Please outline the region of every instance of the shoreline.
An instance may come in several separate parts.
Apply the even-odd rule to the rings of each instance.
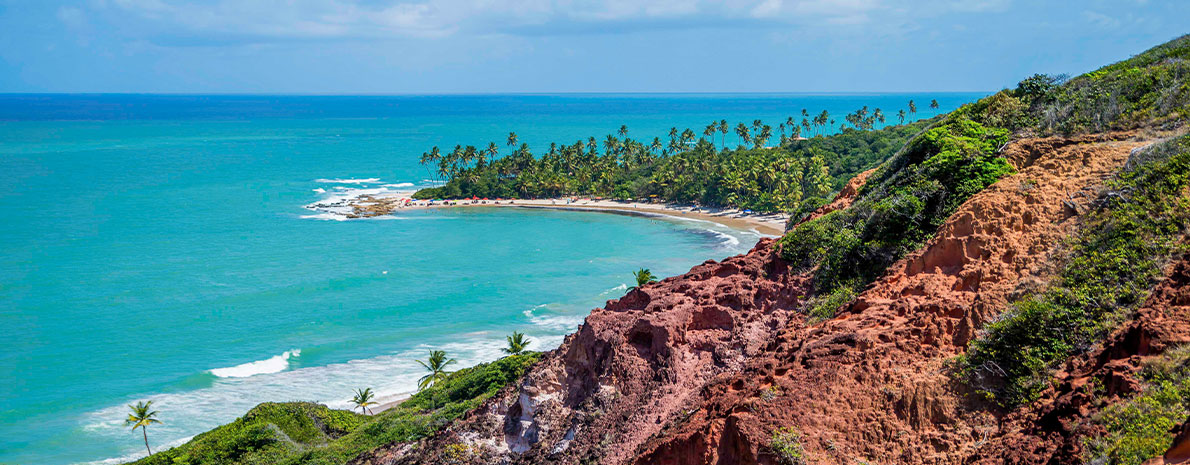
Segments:
[[[732,209],[701,207],[668,203],[634,202],[602,199],[580,198],[471,200],[449,200],[431,201],[410,199],[410,193],[403,192],[379,196],[366,194],[327,203],[317,203],[306,205],[307,209],[348,219],[369,218],[393,214],[405,210],[511,207],[579,211],[588,211],[643,216],[664,216],[712,222],[738,230],[750,231],[765,237],[777,237],[784,234],[789,215],[780,213],[768,214]]]

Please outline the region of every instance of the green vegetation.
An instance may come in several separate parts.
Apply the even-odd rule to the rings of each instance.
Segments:
[[[1184,121],[1190,116],[1190,35],[1186,35],[1148,50],[1131,58],[1102,68],[1074,79],[1036,103],[1044,104],[1049,107],[1041,116],[1041,127],[1061,132],[1100,131],[1111,129],[1125,129],[1148,125],[1162,125],[1174,121]]]
[[[1097,209],[1084,215],[1081,233],[1068,243],[1069,257],[1057,280],[1046,292],[1022,299],[999,320],[990,324],[980,338],[972,342],[964,359],[963,371],[976,387],[1006,407],[1033,401],[1049,382],[1051,369],[1059,362],[1074,354],[1088,350],[1134,311],[1148,295],[1148,290],[1157,282],[1168,259],[1183,246],[1179,245],[1190,223],[1190,200],[1186,194],[1190,181],[1190,135],[1151,148],[1141,155],[1134,155],[1129,167],[1109,182],[1096,203]]]
[[[785,427],[775,430],[770,439],[769,447],[777,459],[778,463],[785,465],[801,465],[806,463],[800,433],[792,427]]]
[[[398,405],[370,417],[309,402],[267,403],[259,405],[235,421],[199,435],[187,443],[137,461],[137,465],[240,464],[308,464],[321,465],[345,463],[361,453],[388,443],[412,441],[428,436],[464,413],[477,406],[501,388],[519,379],[528,368],[540,358],[540,354],[527,352],[450,373]]]
[[[371,413],[370,409],[367,408],[372,405],[376,405],[376,402],[372,401],[374,394],[370,388],[364,389],[357,389],[352,401],[355,406],[361,410],[361,413]]]
[[[447,359],[446,352],[439,350],[432,350],[427,361],[416,360],[430,373],[419,379],[418,386],[419,392],[433,386],[444,379],[451,373],[446,371],[446,367],[457,362],[455,359]],[[432,408],[437,407],[431,396]]]
[[[501,350],[507,354],[516,355],[524,352],[531,341],[525,338],[523,333],[515,331],[510,335],[506,337],[508,345],[509,346]]]
[[[1190,346],[1183,346],[1146,365],[1142,373],[1147,385],[1144,391],[1130,400],[1110,406],[1094,420],[1108,431],[1103,437],[1087,439],[1086,444],[1086,462],[1116,465],[1138,465],[1151,458],[1159,456],[1172,446],[1175,428],[1190,418]]]
[[[155,418],[158,412],[154,411],[150,411],[153,400],[146,402],[139,402],[135,405],[129,405],[130,413],[124,424],[132,426],[132,431],[141,428],[146,448],[146,449],[151,456],[152,452],[147,439],[147,427],[155,423],[160,424],[161,422]]]
[[[639,289],[646,285],[657,281],[657,278],[653,275],[649,269],[641,268],[640,270],[633,272],[636,285],[628,288],[628,291]]]
[[[735,149],[726,148],[728,128],[726,120],[707,125],[699,139],[691,129],[680,132],[673,127],[668,145],[655,138],[652,142],[632,140],[626,127],[602,140],[602,145],[593,137],[567,145],[552,144],[546,156],[534,157],[526,144],[518,147],[515,134],[510,134],[507,145],[514,150],[509,156],[499,157],[499,147],[491,142],[486,149],[458,146],[446,154],[436,147],[421,156],[422,164],[437,166],[436,173],[446,184],[440,187],[424,189],[415,194],[415,198],[548,198],[577,195],[625,199],[652,199],[720,207],[734,207],[766,212],[794,212],[803,214],[825,204],[831,192],[842,187],[851,177],[884,161],[926,125],[925,121],[873,130],[885,120],[880,108],[869,112],[866,107],[846,116],[851,126],[842,125],[839,134],[798,140],[798,134],[834,130],[834,121],[825,110],[811,120],[807,116],[799,126],[792,116],[779,125],[780,139],[776,148],[765,147],[772,136],[772,128],[757,119],[751,126],[740,122],[735,129],[739,144]],[[715,143],[716,134],[721,135],[721,147]]]
[[[798,225],[779,241],[782,256],[791,261],[795,269],[814,272],[815,287],[809,310],[818,318],[829,318],[838,307],[910,251],[919,249],[962,202],[1014,170],[996,153],[1014,131],[1071,132],[1161,124],[1180,114],[1183,120],[1190,95],[1185,89],[1190,75],[1182,58],[1190,54],[1190,36],[1186,36],[1127,60],[1066,82],[1063,76],[1035,75],[1021,82],[1015,89],[1005,90],[965,106],[936,121],[878,169],[868,181],[851,207]],[[1145,86],[1129,76],[1139,68],[1147,80]],[[916,113],[916,105],[911,103],[909,113]],[[1032,360],[1026,353],[1019,359]],[[1161,116],[1172,111],[1177,115]]]
[[[800,271],[814,269],[816,294],[823,297],[815,299],[814,312],[817,318],[828,318],[859,289],[876,279],[890,265],[905,254],[922,246],[950,214],[968,198],[1013,170],[995,151],[1007,141],[1008,133],[1005,129],[986,127],[970,118],[970,105],[949,115],[912,140],[870,178],[851,208],[836,211],[797,226],[780,240],[781,255]]]

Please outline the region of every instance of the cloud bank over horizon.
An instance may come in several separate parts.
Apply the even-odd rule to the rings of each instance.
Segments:
[[[1190,15],[1177,0],[1089,0],[1084,2],[1004,0],[943,1],[841,0],[428,0],[406,1],[364,0],[126,0],[42,1],[0,0],[0,88],[0,92],[231,92],[364,93],[663,91],[821,92],[923,90],[988,90],[1005,86],[1031,72],[1076,72],[1119,59],[1180,34]]]

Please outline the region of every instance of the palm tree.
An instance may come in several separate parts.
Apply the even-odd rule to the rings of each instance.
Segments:
[[[718,124],[718,130],[722,136],[721,135],[722,140],[722,144],[725,149],[726,146],[726,136],[729,131],[729,127],[727,122],[725,119],[721,119]]]
[[[626,125],[621,125],[621,126],[617,132],[620,137],[626,137],[628,133],[628,129]]]
[[[152,454],[147,438],[147,427],[151,424],[155,423],[160,424],[160,421],[154,418],[158,412],[150,410],[153,401],[143,402],[137,402],[136,406],[128,405],[131,411],[125,422],[126,425],[131,425],[133,431],[141,427],[147,451],[151,456]]]
[[[374,398],[374,394],[370,387],[363,389],[357,389],[352,401],[361,411],[369,414],[373,414],[368,407],[371,405],[376,405],[377,403],[371,400]]]
[[[418,386],[418,390],[421,391],[434,386],[441,382],[450,372],[446,371],[446,367],[457,362],[455,359],[447,359],[446,352],[439,350],[432,350],[427,361],[415,360],[420,364],[430,373],[419,379]],[[431,393],[431,407],[436,408],[435,393]]]
[[[515,330],[512,334],[506,337],[508,345],[507,348],[502,349],[504,352],[513,355],[517,355],[523,353],[531,342],[532,341],[524,338],[524,334],[516,331]]]
[[[518,141],[518,137],[516,133],[514,132],[510,132],[508,137],[507,140],[507,146],[511,147],[515,147],[517,145]]]
[[[940,106],[937,101],[936,99],[932,99],[928,107],[932,110],[935,116],[938,110]]]
[[[736,126],[735,131],[737,135],[740,139],[740,145],[742,146],[746,143],[751,141],[749,130],[746,124],[741,122]]]
[[[906,113],[904,109],[900,109],[897,114],[900,124],[904,124],[905,116],[906,118]]]
[[[649,269],[642,268],[638,271],[633,272],[636,282],[636,286],[628,287],[628,291],[636,290],[641,288],[647,284],[652,283],[657,281],[657,278],[651,273]]]
[[[912,116],[917,112],[917,108],[915,103],[911,98],[908,103],[908,110],[912,118]]]
[[[714,121],[704,129],[703,135],[710,138],[710,141],[713,145],[714,134],[716,133],[718,124]]]

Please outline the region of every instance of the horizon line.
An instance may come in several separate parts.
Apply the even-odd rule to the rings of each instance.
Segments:
[[[969,90],[955,91],[821,91],[805,92],[783,91],[570,91],[548,92],[467,92],[393,93],[306,93],[302,92],[284,93],[262,92],[258,93],[248,92],[14,92],[0,91],[0,96],[221,96],[234,97],[238,96],[251,97],[267,96],[284,97],[405,97],[500,96],[605,95],[802,95],[809,96],[854,95],[923,94],[967,94],[996,92],[991,90]]]

